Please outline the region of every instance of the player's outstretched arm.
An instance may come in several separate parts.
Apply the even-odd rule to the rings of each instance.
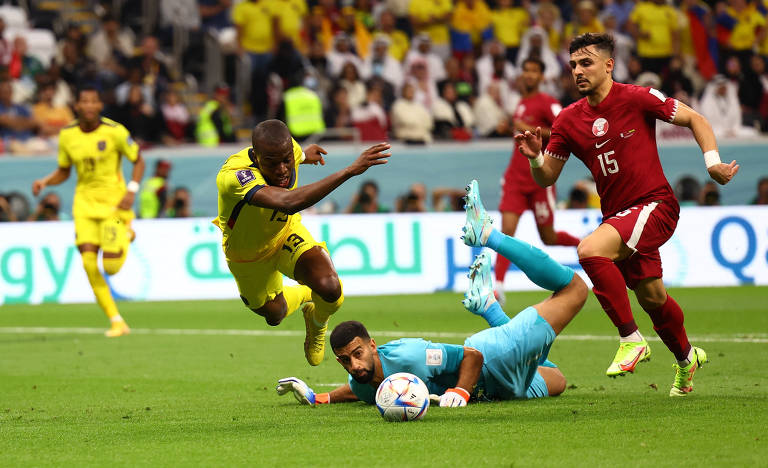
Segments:
[[[361,174],[373,166],[386,164],[391,153],[386,152],[391,146],[387,143],[381,143],[364,150],[355,161],[347,167],[330,175],[319,181],[292,190],[271,186],[266,186],[253,194],[248,202],[252,205],[268,208],[277,209],[285,213],[292,214],[312,206],[334,190],[348,179]]]
[[[537,127],[534,131],[526,131],[515,136],[515,142],[522,154],[528,158],[531,168],[531,173],[535,181],[542,187],[546,187],[554,184],[561,172],[565,162],[548,156],[542,153],[542,131],[541,127]]]
[[[37,196],[45,187],[59,184],[65,181],[70,177],[71,167],[58,167],[57,169],[48,175],[40,179],[35,180],[32,185],[32,191],[34,196]]]
[[[284,395],[288,393],[292,393],[298,402],[304,405],[315,406],[318,404],[323,404],[358,401],[356,395],[352,392],[351,387],[347,384],[341,386],[328,393],[317,394],[303,381],[295,377],[279,379],[276,389],[278,395]]]
[[[305,160],[301,164],[325,165],[325,161],[323,155],[327,154],[327,151],[323,149],[323,148],[316,144],[312,144],[307,147],[304,151]]]
[[[455,387],[447,389],[445,393],[439,398],[439,406],[444,407],[455,407],[466,406],[469,400],[471,392],[474,388],[479,378],[484,360],[482,353],[476,349],[465,346],[462,360],[459,367],[458,375],[458,379]]]
[[[677,112],[672,123],[676,125],[690,128],[695,138],[703,153],[708,172],[711,178],[723,186],[730,181],[736,174],[740,167],[735,160],[728,164],[721,162],[717,147],[716,139],[710,124],[706,118],[682,102],[679,102]]]

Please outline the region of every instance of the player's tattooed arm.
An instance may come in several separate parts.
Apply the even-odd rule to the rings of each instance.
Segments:
[[[312,206],[330,193],[344,182],[352,177],[363,173],[372,166],[386,164],[391,154],[387,152],[391,146],[387,143],[381,143],[364,150],[355,161],[347,167],[316,182],[290,190],[273,186],[266,186],[252,194],[248,202],[252,205],[279,210],[285,213],[292,214]]]

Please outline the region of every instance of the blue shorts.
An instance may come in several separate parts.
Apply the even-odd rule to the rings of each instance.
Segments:
[[[487,329],[473,335],[466,340],[464,345],[480,350],[484,357],[482,373],[482,381],[478,383],[479,392],[489,399],[516,399],[535,398],[548,396],[548,391],[544,380],[537,370],[539,366],[557,367],[547,360],[548,353],[556,337],[554,330],[537,312],[535,308],[529,307],[522,311],[509,322],[501,326]]]

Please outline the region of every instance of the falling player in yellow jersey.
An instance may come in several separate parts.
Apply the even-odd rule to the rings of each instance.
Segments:
[[[391,147],[384,142],[368,148],[349,166],[321,180],[305,186],[297,187],[298,164],[324,164],[325,151],[317,145],[310,145],[305,152],[291,136],[286,125],[278,120],[268,120],[256,125],[252,135],[252,146],[230,156],[217,175],[218,199],[218,217],[214,222],[223,232],[223,248],[229,268],[235,279],[242,299],[246,306],[266,320],[267,324],[275,326],[301,306],[306,326],[305,355],[311,365],[320,365],[324,356],[325,333],[329,316],[338,310],[343,302],[342,286],[324,243],[317,243],[301,222],[300,211],[313,205],[350,178],[363,173],[371,166],[385,164],[390,154],[385,152]],[[297,281],[299,286],[283,287],[283,274]]]
[[[79,119],[61,130],[59,137],[58,168],[46,177],[33,181],[32,190],[36,197],[45,187],[62,183],[69,178],[72,166],[76,168],[77,178],[73,208],[73,216],[75,227],[75,242],[81,254],[84,268],[97,301],[111,322],[111,327],[105,334],[109,337],[115,337],[130,333],[130,329],[119,313],[106,281],[99,270],[98,253],[101,248],[103,271],[109,275],[117,274],[125,261],[130,243],[134,235],[129,225],[134,217],[132,206],[145,166],[138,147],[124,126],[100,115],[103,106],[98,90],[89,86],[79,90],[75,108]],[[125,186],[120,161],[122,155],[134,164],[131,181]]]

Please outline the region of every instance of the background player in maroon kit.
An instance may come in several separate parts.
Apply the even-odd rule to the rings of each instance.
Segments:
[[[554,184],[571,152],[587,166],[595,179],[604,216],[602,224],[579,244],[578,253],[581,264],[594,285],[592,290],[620,333],[620,347],[606,375],[615,376],[633,372],[637,363],[650,357],[650,348],[638,330],[632,314],[625,285],[634,291],[639,303],[652,319],[656,332],[677,359],[675,380],[670,392],[670,396],[686,396],[692,389],[692,377],[697,368],[707,360],[704,351],[690,345],[683,324],[684,318],[681,308],[667,293],[662,280],[662,270],[658,248],[671,237],[677,224],[679,206],[663,173],[655,141],[655,120],[661,119],[690,128],[703,153],[706,166],[711,178],[725,185],[740,169],[734,160],[729,164],[721,163],[714,134],[708,121],[683,103],[671,98],[665,98],[658,90],[612,82],[614,39],[608,34],[588,34],[574,38],[570,46],[570,65],[579,92],[585,97],[562,111],[554,123],[545,155],[541,153],[542,134],[539,129],[516,136],[516,142],[523,154],[528,157],[534,179],[542,186]]]
[[[514,236],[520,217],[526,209],[530,209],[533,213],[542,242],[546,245],[578,246],[579,239],[563,231],[556,232],[553,227],[556,196],[554,184],[547,187],[541,187],[533,180],[527,159],[516,147],[502,181],[502,196],[499,207],[502,217],[502,232],[510,236]],[[533,131],[540,126],[544,145],[548,141],[552,124],[562,108],[556,99],[538,90],[544,76],[545,66],[541,60],[529,57],[522,64],[521,86],[522,98],[514,114],[514,130],[520,132]],[[496,281],[494,292],[497,299],[502,306],[506,303],[502,284],[511,262],[502,255],[497,255],[495,267],[495,277]]]

